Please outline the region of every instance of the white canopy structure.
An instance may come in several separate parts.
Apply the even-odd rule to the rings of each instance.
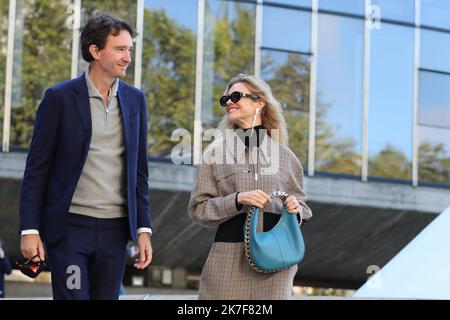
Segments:
[[[450,206],[436,218],[423,230],[403,249],[379,271],[372,276],[361,288],[356,291],[353,297],[356,298],[429,299],[450,299]]]

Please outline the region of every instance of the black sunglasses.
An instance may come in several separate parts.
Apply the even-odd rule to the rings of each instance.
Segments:
[[[220,98],[220,105],[224,107],[227,105],[227,101],[230,100],[234,103],[238,102],[242,97],[247,97],[254,100],[259,99],[259,96],[254,95],[250,94],[243,93],[238,91],[235,91],[229,95],[225,95]]]
[[[28,259],[23,259],[16,262],[16,264],[21,272],[27,276],[31,278],[35,278],[45,269],[47,265],[47,261],[31,261],[35,258],[39,256],[37,255],[33,257],[27,260]]]

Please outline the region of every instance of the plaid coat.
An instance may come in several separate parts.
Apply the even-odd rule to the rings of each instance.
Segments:
[[[279,190],[295,196],[301,205],[300,217],[305,221],[310,219],[312,215],[310,208],[305,203],[306,198],[303,189],[303,169],[298,159],[289,148],[276,142],[266,134],[259,148],[247,149],[242,141],[236,134],[228,132],[226,136],[213,142],[206,150],[203,156],[202,163],[198,168],[190,200],[188,211],[189,216],[197,223],[207,227],[216,228],[222,223],[242,212],[247,212],[250,208],[246,205],[239,212],[235,206],[236,193],[259,189],[267,193]],[[243,249],[243,243],[221,242],[214,242],[202,271],[200,283],[199,299],[288,299],[291,295],[294,277],[297,271],[297,265],[286,270],[274,273],[266,274],[253,271],[247,262]],[[282,202],[274,199],[271,203],[267,203],[264,208],[264,212],[281,212]],[[262,214],[257,228],[262,231]]]

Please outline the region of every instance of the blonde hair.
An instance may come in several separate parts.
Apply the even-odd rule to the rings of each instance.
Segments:
[[[279,143],[284,145],[288,145],[288,138],[285,119],[284,118],[280,103],[275,98],[269,85],[264,81],[252,75],[240,74],[230,80],[225,91],[227,95],[229,90],[235,83],[243,83],[251,93],[260,97],[265,103],[261,113],[262,124],[267,130],[268,135]],[[235,129],[238,127],[234,124],[229,122],[225,114],[219,125],[219,129],[223,130],[229,128]],[[272,129],[278,129],[280,134],[272,134]]]

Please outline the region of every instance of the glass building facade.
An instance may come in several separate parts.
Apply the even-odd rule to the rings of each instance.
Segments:
[[[256,74],[268,82],[282,105],[288,126],[289,144],[301,161],[308,175],[337,175],[364,181],[384,180],[415,185],[450,186],[450,18],[450,2],[445,0],[262,0],[255,1],[195,0],[120,0],[112,2],[93,0],[6,0],[0,2],[0,137],[4,152],[29,147],[35,112],[46,88],[57,82],[80,75],[86,68],[78,49],[79,28],[91,16],[99,12],[110,13],[130,22],[138,32],[135,42],[135,57],[125,80],[141,88],[147,96],[149,117],[149,157],[169,160],[173,147],[180,142],[171,138],[175,129],[183,128],[192,134],[192,161],[198,156],[206,142],[202,138],[202,131],[216,127],[224,115],[224,110],[218,103],[228,80],[240,73]]]

